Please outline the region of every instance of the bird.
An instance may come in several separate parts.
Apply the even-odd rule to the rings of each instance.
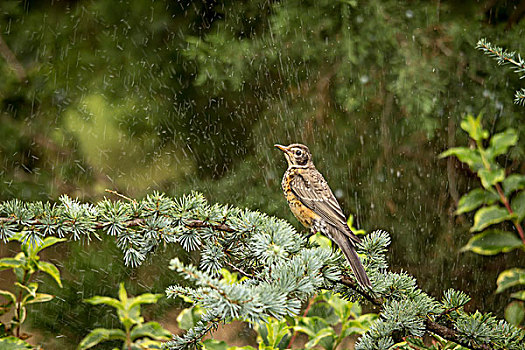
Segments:
[[[299,222],[313,233],[319,232],[331,239],[341,250],[349,263],[359,285],[364,289],[368,289],[372,286],[355,248],[361,240],[353,232],[347,224],[347,220],[337,200],[324,177],[316,168],[313,162],[311,153],[306,145],[295,143],[287,146],[275,144],[277,148],[284,152],[288,167],[282,179],[282,189],[292,212]]]

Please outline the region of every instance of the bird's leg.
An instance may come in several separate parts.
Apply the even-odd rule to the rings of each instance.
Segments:
[[[307,239],[308,241],[310,237],[317,233],[317,230],[315,230],[311,229],[306,232],[309,232],[305,234],[306,241]]]

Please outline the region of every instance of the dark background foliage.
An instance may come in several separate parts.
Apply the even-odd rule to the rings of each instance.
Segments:
[[[523,254],[514,253],[488,258],[458,251],[468,240],[471,215],[455,217],[453,213],[460,195],[479,184],[475,176],[453,159],[439,160],[437,156],[443,149],[468,142],[458,125],[464,113],[484,114],[485,126],[493,132],[513,126],[521,136],[520,144],[502,164],[516,172],[523,172],[524,108],[512,104],[513,92],[523,86],[516,76],[473,48],[478,39],[485,36],[490,42],[525,54],[525,1],[265,1],[152,1],[148,0],[16,1],[0,1],[0,199],[56,200],[62,192],[86,201],[102,198],[106,187],[137,198],[158,189],[174,196],[195,190],[203,192],[210,202],[231,203],[288,219],[298,227],[280,191],[280,180],[286,166],[282,155],[272,147],[274,143],[303,142],[311,148],[317,166],[325,176],[347,212],[354,214],[359,228],[388,230],[392,235],[391,263],[395,270],[406,270],[417,278],[421,286],[435,295],[450,287],[466,290],[475,298],[472,306],[501,315],[508,296],[494,294],[496,276],[506,267],[524,265]],[[115,295],[120,280],[128,280],[132,294],[148,290],[159,292],[174,280],[167,271],[167,260],[178,252],[174,249],[161,253],[135,272],[123,266],[120,254],[111,242],[86,242],[61,247],[54,254],[67,281],[63,290],[53,290],[60,298],[33,313],[34,325],[75,343],[92,328],[114,322],[105,310],[94,311],[80,300],[93,295]],[[11,254],[4,246],[1,255]]]

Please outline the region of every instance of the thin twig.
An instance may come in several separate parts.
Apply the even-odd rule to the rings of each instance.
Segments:
[[[128,201],[135,203],[137,203],[137,201],[124,195],[119,193],[116,191],[108,189],[104,189],[106,190],[104,191],[115,195]]]
[[[383,301],[368,294],[359,289],[357,283],[355,282],[347,276],[343,275],[341,279],[336,282],[342,284],[352,289],[368,301],[373,304],[377,306],[381,306],[383,303]]]
[[[478,44],[481,48],[489,52],[493,55],[498,57],[504,61],[505,61],[521,68],[525,68],[525,65],[524,65],[510,57],[504,55],[508,52],[506,50],[501,54],[495,50],[491,47],[484,43],[480,43],[482,44]]]
[[[497,183],[495,186],[499,196],[500,196],[500,199],[504,205],[510,215],[513,215],[514,213],[500,185]],[[512,221],[514,224],[517,230],[524,245],[525,245],[525,235],[522,227],[520,223],[517,219],[513,219]]]
[[[228,226],[224,224],[213,224],[205,222],[201,220],[192,220],[184,223],[187,228],[211,228],[215,230],[227,232],[234,232],[235,230]],[[146,219],[140,218],[137,218],[123,222],[123,226],[128,227],[135,227],[143,225]],[[0,222],[9,223],[17,223],[18,219],[14,217],[0,217]],[[94,222],[93,225],[95,229],[104,229],[111,222]],[[23,225],[42,225],[41,221],[37,219],[32,220],[24,221]],[[63,223],[72,223],[72,221],[65,220]]]
[[[191,228],[211,228],[215,230],[232,233],[236,231],[234,229],[225,224],[213,224],[209,223],[199,220],[194,220],[183,223],[185,226]]]
[[[310,298],[309,302],[304,312],[303,313],[302,317],[306,317],[310,309],[314,302],[317,295],[315,295],[311,298]],[[292,347],[292,345],[296,338],[298,332],[295,329],[294,332],[288,344],[287,349],[291,349]]]
[[[478,349],[483,350],[491,350],[492,348],[491,346],[486,344],[474,345],[468,342],[462,341],[455,330],[451,329],[447,327],[437,323],[428,318],[424,320],[427,330],[431,332],[440,336],[445,339],[453,342],[466,348],[478,350]]]
[[[240,268],[229,262],[226,262],[226,264],[234,270],[238,272],[242,275],[249,278],[254,279],[262,280],[260,278],[254,275],[250,274],[246,272]]]
[[[513,215],[514,213],[499,183],[497,183],[494,185],[497,191],[501,201],[504,205],[510,215]],[[476,144],[478,149],[484,166],[487,170],[491,171],[491,166],[485,155],[485,150],[483,147],[481,140],[476,140]],[[524,245],[525,243],[525,236],[522,228],[520,222],[516,219],[511,219],[516,228],[519,234]]]

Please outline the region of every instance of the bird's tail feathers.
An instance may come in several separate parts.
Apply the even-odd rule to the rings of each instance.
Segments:
[[[367,275],[359,257],[354,247],[348,237],[339,231],[333,230],[337,232],[331,232],[332,238],[342,251],[350,265],[351,268],[354,273],[358,283],[363,288],[367,289],[372,287],[371,283]]]

